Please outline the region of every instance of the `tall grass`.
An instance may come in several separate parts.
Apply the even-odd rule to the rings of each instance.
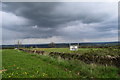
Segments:
[[[119,69],[113,66],[106,66],[94,64],[86,64],[83,62],[76,60],[64,60],[60,58],[54,58],[47,55],[30,54],[28,53],[17,50],[11,50],[7,49],[9,50],[3,50],[3,54],[2,52],[3,58],[3,69],[7,69],[7,71],[3,72],[3,78],[120,78],[119,74]]]
[[[80,77],[81,76],[83,78],[119,78],[118,71],[119,73],[119,69],[113,66],[106,66],[95,64],[85,64],[84,62],[76,60],[66,60],[59,58],[53,58],[49,56],[34,55],[34,56],[38,56],[37,57],[42,59],[42,60],[54,65],[56,65],[64,69],[64,70],[69,71],[76,74]]]
[[[34,57],[31,55],[30,54],[19,51],[13,50],[3,50],[3,69],[7,69],[7,71],[3,72],[3,78],[61,78],[72,77],[72,74],[68,72],[67,72],[55,65],[50,64],[44,61],[39,58]]]

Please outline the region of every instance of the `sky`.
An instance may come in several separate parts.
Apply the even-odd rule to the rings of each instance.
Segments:
[[[0,24],[2,24],[2,34],[2,44],[17,44],[18,39],[22,44],[43,44],[52,42],[59,43],[86,42],[105,42],[118,41],[118,3],[116,2],[3,2],[2,5],[2,10],[0,10],[0,13],[2,13],[2,23],[0,20]]]

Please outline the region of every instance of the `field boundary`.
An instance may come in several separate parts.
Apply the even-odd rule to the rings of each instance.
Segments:
[[[93,63],[105,65],[107,66],[108,65],[113,65],[117,67],[120,67],[120,56],[113,57],[109,55],[108,56],[104,56],[92,55],[87,55],[75,53],[70,53],[56,52],[48,52],[37,50],[23,49],[18,49],[25,52],[38,54],[41,55],[46,55],[47,54],[53,57],[60,57],[66,60],[71,60],[72,59],[76,60],[80,60],[88,64]]]

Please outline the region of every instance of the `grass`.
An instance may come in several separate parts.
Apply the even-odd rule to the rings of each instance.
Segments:
[[[0,70],[2,69],[2,50],[0,50]],[[0,80],[2,78],[2,74],[1,73],[3,72],[0,71]]]
[[[37,78],[35,77],[39,78],[43,78],[50,77],[54,78],[59,77],[57,78],[62,77],[64,77],[62,78],[72,76],[72,74],[61,69],[59,69],[59,67],[50,64],[45,62],[46,61],[43,61],[39,58],[34,57],[31,55],[30,54],[19,51],[13,50],[3,50],[3,69],[7,69],[7,71],[3,73],[3,78],[9,78],[13,77],[18,78]]]
[[[2,51],[3,60],[3,64],[2,68],[5,69],[7,69],[7,71],[4,71],[3,74],[3,78],[120,78],[119,74],[118,74],[120,70],[117,68],[113,66],[106,66],[94,64],[86,64],[83,62],[75,60],[64,60],[60,58],[53,58],[47,55],[46,55],[28,54],[28,53],[17,50],[10,49],[6,49]]]
[[[78,75],[80,76],[78,77],[87,78],[117,78],[118,76],[117,75],[119,74],[117,74],[119,70],[119,69],[113,66],[106,66],[94,64],[86,64],[83,62],[76,60],[66,60],[60,59],[58,58],[57,60],[54,58],[47,56],[40,56],[38,55],[37,57],[42,59],[42,60],[50,63],[54,65],[56,65],[62,68],[67,71],[67,70],[72,72],[73,73],[77,74]]]
[[[51,51],[56,52],[60,52],[71,53],[75,52],[73,53],[80,53],[80,52],[84,53],[88,51],[90,49],[86,48],[82,48],[77,51],[70,51],[69,48],[32,48],[36,50],[41,50],[49,52],[53,52]]]

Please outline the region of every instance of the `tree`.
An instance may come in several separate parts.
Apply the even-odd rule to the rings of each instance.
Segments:
[[[55,48],[56,47],[54,42],[51,42],[48,46],[52,48]]]
[[[18,48],[20,48],[22,43],[18,40],[17,44]]]

